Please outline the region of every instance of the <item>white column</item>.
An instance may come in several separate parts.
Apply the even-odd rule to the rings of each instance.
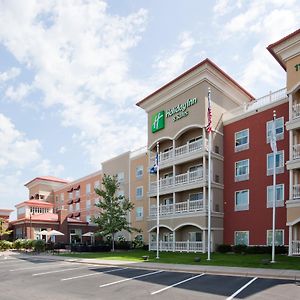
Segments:
[[[290,151],[289,156],[289,160],[292,161],[293,159],[293,145],[295,144],[294,141],[293,130],[289,130],[289,153]]]
[[[293,117],[292,112],[292,107],[293,103],[292,96],[291,92],[288,96],[289,100],[289,120],[292,120]]]
[[[293,226],[289,225],[289,243],[288,252],[288,256],[292,256],[292,227]]]
[[[202,253],[205,253],[206,247],[206,237],[205,230],[203,230],[202,243]]]
[[[176,232],[174,229],[173,234],[173,252],[177,251],[176,250],[175,248],[176,246]]]
[[[293,170],[289,170],[289,200],[292,200],[293,198],[293,183],[294,185],[293,181],[294,183],[293,176],[294,178]]]

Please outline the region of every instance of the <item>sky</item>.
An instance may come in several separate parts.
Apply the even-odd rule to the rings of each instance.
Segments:
[[[0,208],[14,208],[15,204],[28,199],[28,192],[23,184],[38,176],[52,176],[72,180],[82,177],[101,168],[101,162],[129,150],[137,149],[147,144],[146,113],[134,104],[204,59],[208,57],[253,95],[258,98],[285,86],[285,72],[265,48],[300,27],[300,0],[218,0],[214,1],[202,0],[107,0],[0,0]]]

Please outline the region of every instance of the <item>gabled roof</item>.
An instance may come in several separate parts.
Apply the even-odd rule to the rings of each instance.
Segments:
[[[267,49],[278,62],[283,68],[286,72],[286,67],[285,62],[280,54],[276,51],[275,50],[276,47],[284,43],[290,39],[291,39],[297,35],[300,34],[300,29],[299,29],[282,38],[276,42],[271,44],[267,47]]]
[[[251,99],[255,99],[256,98],[247,91],[232,78],[209,59],[207,57],[206,59],[197,64],[174,79],[152,93],[143,99],[136,103],[137,106],[141,106],[142,104],[153,96],[161,91],[166,88],[170,86],[177,81],[183,77],[187,75],[203,65],[208,64],[220,73],[230,81],[232,82],[234,86],[238,89],[249,98]]]
[[[51,176],[40,176],[38,177],[37,177],[26,183],[25,186],[26,186],[33,182],[33,181],[40,180],[55,182],[60,183],[67,183],[65,184],[70,183],[66,180]]]

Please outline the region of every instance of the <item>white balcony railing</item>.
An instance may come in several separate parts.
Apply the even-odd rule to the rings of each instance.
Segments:
[[[184,252],[204,252],[203,246],[203,242],[199,241],[200,242],[184,241],[179,241],[171,242],[173,241],[168,242],[160,241],[159,244],[159,250],[162,251]],[[157,250],[157,243],[155,242],[151,242],[149,246],[149,250]]]
[[[292,241],[292,255],[300,255],[300,242],[299,240],[296,240]]]
[[[300,144],[295,144],[297,145],[293,145],[293,159],[299,159],[300,157]]]
[[[160,205],[159,208],[159,215],[162,216],[179,214],[186,213],[192,213],[198,211],[200,211],[204,209],[204,203],[203,199],[199,199],[199,200],[188,201],[175,203],[173,204]],[[151,206],[150,209],[149,216],[154,218],[157,214],[157,206]]]
[[[300,117],[300,103],[294,103],[292,106],[292,118],[295,119],[299,117]]]
[[[203,178],[203,170],[202,168],[195,171],[185,173],[170,177],[164,178],[159,180],[159,187],[160,191],[163,191],[169,188],[171,188],[175,186],[181,186],[199,182],[204,179]],[[152,181],[154,182],[150,182],[150,190],[149,188],[150,193],[155,193],[157,188],[157,181]]]
[[[203,140],[201,139],[196,141],[195,141],[178,147],[174,149],[171,149],[165,152],[160,153],[159,156],[159,160],[160,164],[163,164],[167,162],[172,160],[174,158],[179,158],[185,155],[192,153],[196,151],[199,151],[203,149]],[[150,164],[153,165],[155,160],[155,156],[153,156],[152,155]]]
[[[300,199],[300,184],[296,184],[298,185],[293,185],[293,199]]]

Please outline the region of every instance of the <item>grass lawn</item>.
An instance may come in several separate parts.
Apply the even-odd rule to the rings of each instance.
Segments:
[[[235,254],[227,253],[229,254],[213,253],[211,255],[211,261],[207,261],[207,254],[195,253],[160,252],[160,260],[156,260],[156,252],[152,251],[138,250],[132,250],[128,251],[106,252],[86,253],[82,253],[60,254],[69,257],[103,259],[114,260],[143,261],[142,256],[146,255],[149,256],[149,262],[171,263],[182,264],[208,265],[215,266],[249,267],[254,268],[286,269],[300,270],[300,257],[289,257],[286,255],[277,254],[275,258],[276,263],[272,264],[264,264],[261,260],[267,259],[271,259],[271,255],[265,254]],[[193,261],[195,257],[200,257],[202,261],[198,262]]]

